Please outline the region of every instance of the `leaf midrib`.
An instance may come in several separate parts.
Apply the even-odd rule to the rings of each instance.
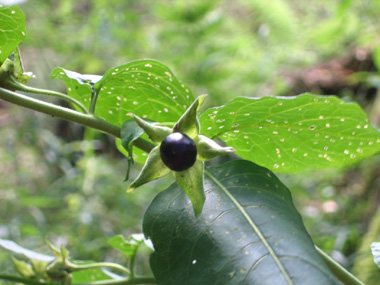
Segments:
[[[272,257],[282,273],[288,284],[294,285],[289,275],[285,269],[281,262],[275,253],[273,249],[269,243],[265,238],[258,227],[251,218],[245,210],[244,208],[235,198],[212,174],[206,170],[205,169],[205,174],[219,187],[234,204],[244,217],[257,235],[267,249],[269,253]]]

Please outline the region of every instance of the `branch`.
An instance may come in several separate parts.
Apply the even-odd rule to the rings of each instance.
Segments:
[[[83,270],[87,270],[93,268],[104,267],[113,268],[122,271],[127,274],[129,275],[131,274],[130,270],[118,264],[105,262],[98,262],[100,263],[87,264],[81,265],[75,264],[71,264],[71,268],[70,268],[74,273],[74,271]]]
[[[72,97],[62,93],[51,90],[41,89],[28,86],[21,83],[12,78],[12,79],[6,82],[9,86],[13,88],[17,91],[21,91],[25,92],[30,93],[45,95],[54,96],[62,99],[77,106],[82,112],[88,114],[89,112],[85,106],[83,104]]]
[[[90,283],[83,284],[85,283],[75,283],[72,285],[120,285],[139,284],[157,284],[157,281],[152,277],[138,277],[136,278],[130,278],[115,279],[99,281],[95,281]]]
[[[12,281],[24,284],[33,285],[55,285],[58,283],[47,283],[45,282],[43,283],[37,280],[26,279],[21,277],[12,276],[8,275],[0,274],[0,280],[3,280]]]
[[[73,283],[73,285],[118,285],[141,284],[156,284],[156,280],[152,277],[140,277],[138,278],[128,278],[114,279],[98,281],[95,281],[87,283]],[[46,281],[41,282],[37,280],[25,279],[25,278],[7,275],[0,274],[0,280],[4,280],[22,283],[22,284],[35,285],[57,285],[57,283],[45,282]]]
[[[6,101],[20,106],[56,117],[69,121],[78,123],[82,125],[96,129],[104,132],[119,138],[121,137],[120,131],[120,127],[119,127],[99,118],[89,114],[84,114],[77,111],[53,104],[36,99],[10,91],[6,89],[0,87],[0,98]],[[139,138],[133,144],[144,151],[149,152],[154,146],[153,144],[143,139]]]

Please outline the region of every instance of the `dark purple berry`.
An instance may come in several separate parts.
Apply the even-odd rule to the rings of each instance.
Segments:
[[[174,171],[183,171],[188,169],[193,166],[196,160],[197,152],[196,146],[193,140],[186,135],[178,132],[176,132],[167,136],[162,142],[160,148],[160,152],[161,158],[165,165],[170,169]]]

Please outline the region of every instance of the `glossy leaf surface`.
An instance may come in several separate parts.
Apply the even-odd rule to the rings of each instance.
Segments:
[[[200,118],[201,126],[201,133],[209,137],[218,137],[234,148],[239,156],[277,172],[293,172],[311,168],[317,169],[339,167],[353,164],[380,151],[380,133],[371,126],[366,115],[356,103],[346,103],[334,96],[317,96],[310,94],[304,94],[297,97],[288,97],[236,98],[223,106],[207,110]]]
[[[108,70],[103,77],[79,74],[58,68],[53,71],[51,77],[60,79],[67,84],[68,94],[81,102],[89,108],[92,96],[90,84],[85,83],[88,78],[92,83],[96,82],[95,88],[98,92],[98,96],[95,111],[95,115],[106,120],[111,123],[121,126],[128,118],[129,113],[133,113],[143,118],[146,118],[158,122],[176,122],[193,101],[193,96],[188,86],[179,81],[168,67],[158,61],[150,60],[138,60]]]
[[[144,243],[144,239],[139,240],[134,238],[132,235],[127,241],[122,235],[118,235],[109,239],[108,242],[111,246],[117,249],[123,253],[129,258],[132,258],[136,253],[139,246],[143,243]]]
[[[133,154],[133,142],[140,137],[143,133],[143,131],[137,124],[133,119],[131,119],[124,122],[121,128],[121,144],[126,151],[127,151],[128,163],[127,172],[125,180],[128,180],[129,176],[130,168],[133,164],[134,163]]]
[[[151,239],[156,250],[151,257],[151,266],[158,283],[165,284],[338,284],[317,252],[293,204],[290,192],[270,171],[248,161],[236,160],[218,167],[208,169],[205,176],[206,201],[201,215],[196,219],[192,214],[191,201],[175,183],[157,196],[147,210],[144,220],[143,228],[145,235]]]
[[[101,81],[96,84],[99,94],[96,111],[96,115],[118,125],[125,121],[127,114],[131,112],[143,118],[147,118],[154,121],[161,122],[172,122],[176,121],[193,101],[193,97],[189,88],[178,80],[170,69],[160,62],[152,60],[138,60],[111,69],[106,72]]]
[[[4,62],[7,57],[13,52],[25,37],[25,17],[22,11],[17,7],[6,7],[0,4],[0,65]]]
[[[85,106],[89,109],[90,107],[92,97],[93,93],[92,86],[94,86],[96,82],[97,82],[103,77],[96,75],[92,75],[82,74],[72,71],[70,71],[60,67],[56,67],[52,72],[50,76],[53,79],[59,79],[65,83],[67,87],[67,94],[79,101]]]

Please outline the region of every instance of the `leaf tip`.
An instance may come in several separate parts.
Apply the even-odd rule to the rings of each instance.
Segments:
[[[198,99],[198,108],[201,106],[208,95],[207,94],[203,94],[199,96],[198,95],[197,101]]]
[[[137,188],[132,184],[131,184],[126,191],[126,193],[131,193]]]

